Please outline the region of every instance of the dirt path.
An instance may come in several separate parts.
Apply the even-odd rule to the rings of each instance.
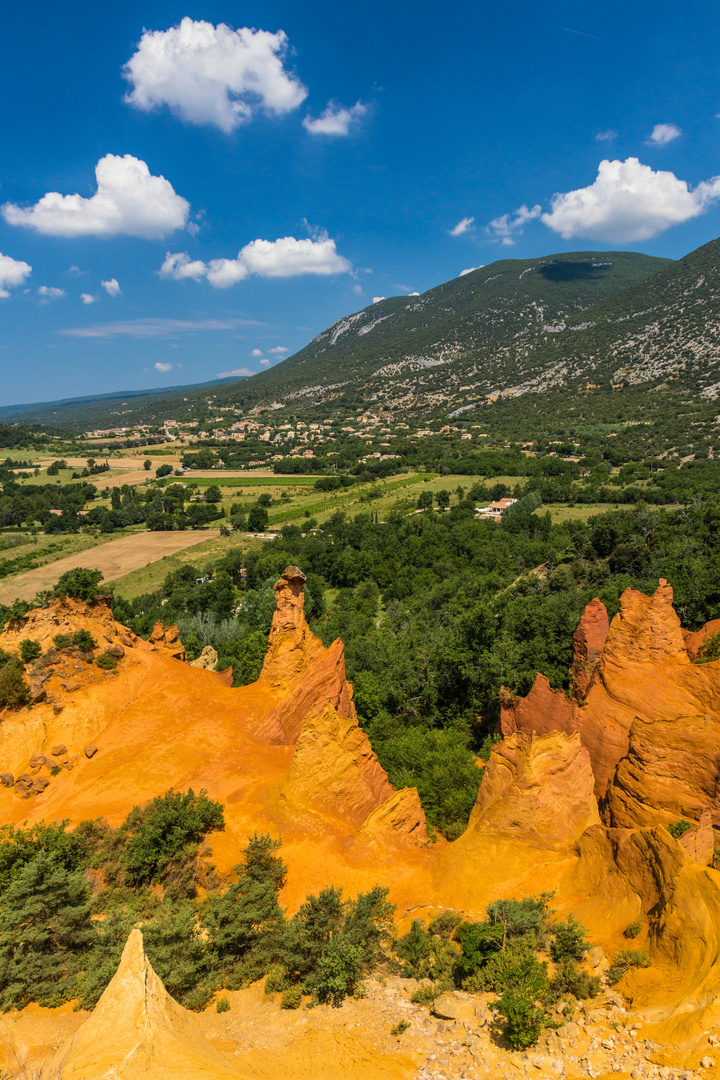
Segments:
[[[104,582],[111,582],[155,561],[218,536],[220,531],[214,528],[200,531],[145,532],[125,536],[71,556],[47,564],[7,580],[0,585],[0,603],[9,604],[16,599],[31,601],[37,592],[52,587],[65,571],[81,567],[102,570]]]

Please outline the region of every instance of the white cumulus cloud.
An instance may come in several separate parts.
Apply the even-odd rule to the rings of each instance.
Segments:
[[[286,347],[278,346],[269,349],[268,352],[278,356],[282,356],[290,350]]]
[[[228,133],[251,119],[258,104],[267,111],[284,114],[298,107],[308,94],[304,85],[284,67],[284,62],[288,49],[287,37],[282,30],[275,33],[247,28],[235,30],[222,22],[217,25],[184,17],[179,25],[164,31],[145,31],[134,54],[125,66],[123,74],[133,86],[124,99],[144,112],[165,105],[186,122],[201,125],[213,125]]]
[[[464,234],[470,230],[474,222],[474,217],[465,217],[458,222],[449,232],[449,235],[456,237]]]
[[[199,260],[191,260],[187,253],[168,253],[159,273],[161,277],[179,280],[189,277],[198,280],[205,276],[211,285],[217,288],[228,287],[252,274],[265,278],[298,276],[306,274],[324,276],[352,271],[352,264],[337,252],[334,240],[324,236],[319,239],[297,239],[293,237],[286,237],[273,241],[258,239],[251,242],[241,249],[236,259],[215,259],[206,263]]]
[[[384,296],[375,296],[377,297],[373,297],[373,304],[378,303],[386,299]]]
[[[514,245],[513,233],[522,234],[525,224],[530,221],[539,218],[542,212],[542,206],[536,205],[531,208],[523,204],[511,214],[504,214],[492,220],[486,228],[486,232],[495,239],[499,239],[503,245],[510,246]]]
[[[115,297],[122,295],[122,291],[116,278],[113,278],[107,281],[103,280],[100,283],[110,297]]]
[[[265,367],[270,366],[271,361],[266,358],[264,358],[260,360],[260,365]]]
[[[40,286],[37,291],[38,296],[41,297],[41,303],[47,303],[51,300],[58,299],[65,296],[66,294],[65,290],[57,287],[45,286]]]
[[[309,115],[304,118],[303,125],[308,132],[314,135],[345,136],[349,134],[351,125],[360,121],[368,112],[367,106],[359,101],[349,108],[341,106],[331,101],[319,117],[313,119]]]
[[[28,263],[20,260],[16,260],[9,256],[4,255],[0,252],[0,298],[8,298],[10,294],[8,288],[23,284],[26,278],[30,275],[32,268]]]
[[[459,275],[457,276],[461,277],[473,272],[475,270],[481,268],[479,267],[470,267],[461,271]]]
[[[167,373],[173,369],[173,363],[156,362],[154,365],[155,370],[161,373]]]
[[[632,156],[624,161],[602,160],[596,179],[588,187],[554,195],[551,204],[551,212],[542,215],[542,222],[567,239],[579,236],[610,242],[628,243],[653,237],[673,225],[684,222],[702,214],[720,195],[720,176],[704,182],[693,189],[669,171],[655,171]]]
[[[263,355],[263,351],[260,349],[256,348],[251,351],[250,355],[253,357],[260,357]]]
[[[91,294],[85,293],[80,293],[80,299],[84,305],[89,305],[95,302],[97,298]]]
[[[170,182],[163,177],[152,175],[146,163],[128,154],[123,156],[107,154],[96,165],[97,192],[88,199],[78,194],[62,195],[56,192],[48,192],[34,205],[26,208],[9,203],[2,207],[3,216],[9,224],[31,228],[42,234],[62,237],[131,235],[146,238],[160,238],[184,226],[188,218],[189,203],[175,192]]]
[[[655,124],[651,133],[646,140],[646,145],[664,146],[677,138],[683,133],[675,124]]]

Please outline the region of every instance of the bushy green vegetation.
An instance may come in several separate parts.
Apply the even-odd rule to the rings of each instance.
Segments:
[[[555,922],[548,906],[551,893],[519,900],[498,900],[487,907],[485,922],[465,923],[457,913],[447,912],[433,920],[427,928],[421,920],[414,921],[409,932],[396,942],[395,951],[404,962],[403,973],[406,977],[429,978],[433,984],[416,992],[412,1000],[423,1005],[450,988],[496,993],[498,997],[495,1007],[505,1021],[504,1036],[514,1049],[523,1049],[534,1044],[549,1021],[547,1008],[564,998],[583,999],[596,996],[600,981],[579,966],[588,947],[584,929],[570,914],[565,921]],[[555,970],[551,978],[548,972],[548,959],[552,960]]]
[[[69,832],[66,822],[23,829],[8,825],[0,829],[0,1009],[22,1007],[33,1000],[52,1006],[74,998],[92,1008],[113,974],[129,931],[140,919],[148,957],[170,993],[188,1008],[204,1008],[219,988],[235,989],[268,974],[268,992],[283,991],[283,1007],[298,1007],[304,993],[315,1001],[339,1005],[348,994],[362,993],[361,977],[387,960],[394,932],[387,890],[379,886],[350,900],[334,886],[308,897],[293,919],[287,919],[277,899],[287,871],[279,854],[280,840],[256,833],[249,838],[231,884],[223,886],[214,874],[205,837],[224,826],[222,806],[201,794],[171,792],[130,813],[116,830],[101,821],[88,821]]]
[[[253,681],[260,672],[274,606],[273,583],[287,564],[298,564],[308,576],[306,611],[311,627],[327,645],[338,636],[344,641],[347,668],[361,722],[393,784],[417,786],[430,826],[452,840],[465,828],[482,776],[475,764],[498,722],[500,686],[519,696],[527,693],[538,670],[547,676],[553,688],[569,689],[573,634],[586,603],[598,595],[613,617],[626,586],[652,593],[661,576],[671,581],[682,624],[692,631],[720,612],[720,505],[707,498],[666,511],[640,503],[631,508],[552,525],[549,514],[520,505],[500,523],[474,520],[474,507],[487,490],[473,487],[449,511],[392,511],[382,523],[370,512],[350,518],[339,512],[312,531],[288,524],[276,541],[242,553],[235,551],[207,566],[185,566],[167,576],[160,590],[128,602],[116,598],[114,616],[145,637],[157,620],[177,623],[191,659],[211,644],[218,651],[220,667],[233,666],[235,686]]]

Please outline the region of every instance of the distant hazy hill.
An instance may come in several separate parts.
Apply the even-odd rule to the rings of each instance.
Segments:
[[[199,417],[221,406],[286,408],[296,413],[371,405],[399,407],[417,415],[488,416],[498,410],[486,408],[491,401],[536,422],[548,408],[564,410],[568,417],[595,418],[630,415],[678,416],[675,405],[708,411],[720,389],[720,241],[713,241],[676,262],[628,252],[579,252],[526,260],[503,260],[478,269],[418,296],[393,297],[337,321],[300,351],[272,369],[242,381],[174,389],[163,394],[123,395],[13,411],[13,419],[99,426]]]
[[[366,399],[434,410],[472,391],[484,396],[526,383],[523,389],[541,389],[559,382],[559,373],[527,371],[527,360],[537,343],[562,331],[567,324],[598,303],[611,303],[614,296],[671,264],[666,260],[625,252],[579,252],[529,260],[505,260],[485,266],[418,296],[390,298],[340,320],[313,339],[308,346],[273,369],[253,378],[241,388],[244,401],[275,399],[284,403],[345,395],[356,390]],[[219,395],[229,398],[237,388]]]

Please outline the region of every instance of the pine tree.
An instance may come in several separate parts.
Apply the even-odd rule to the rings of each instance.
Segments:
[[[56,1005],[74,996],[74,985],[83,965],[83,954],[93,943],[95,932],[90,917],[89,889],[82,873],[65,870],[47,853],[41,853],[23,868],[4,894],[0,911],[0,1007],[5,1009],[35,1001],[42,1005]]]

